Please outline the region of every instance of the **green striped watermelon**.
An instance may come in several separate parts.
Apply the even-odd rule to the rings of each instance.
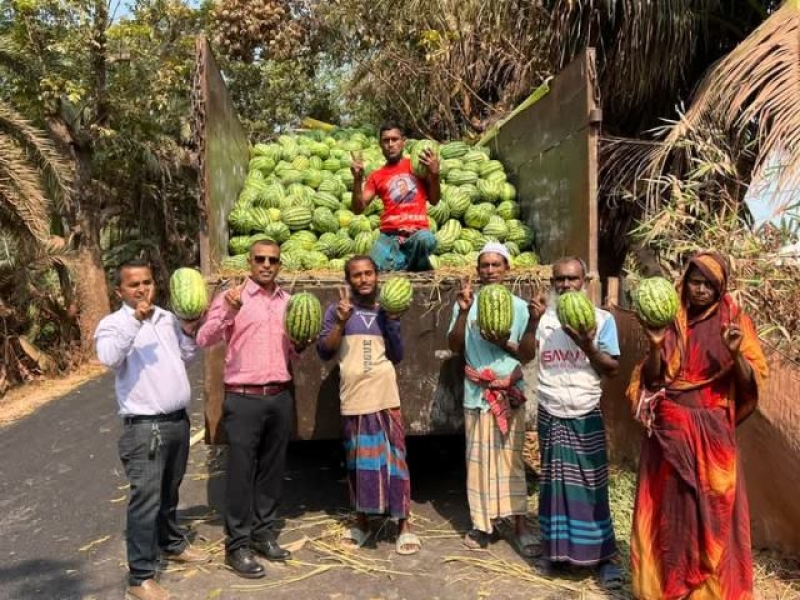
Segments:
[[[660,329],[672,323],[678,311],[680,301],[674,285],[663,277],[651,277],[641,281],[634,295],[634,305],[639,316],[651,327]]]
[[[501,284],[489,284],[481,288],[478,295],[478,323],[481,331],[501,337],[505,337],[510,334],[513,318],[513,297],[509,290]]]
[[[595,308],[586,294],[581,291],[569,291],[562,294],[558,298],[556,311],[558,318],[562,325],[568,326],[577,332],[582,333],[587,333],[597,326]]]
[[[318,299],[313,294],[302,292],[291,297],[287,305],[284,324],[286,333],[290,340],[298,344],[305,344],[313,342],[317,337],[322,327],[322,308]]]
[[[388,314],[395,314],[405,312],[411,305],[413,298],[413,290],[411,284],[407,278],[403,277],[392,277],[385,282],[381,286],[379,297],[379,304]]]
[[[174,313],[180,318],[190,320],[197,319],[204,313],[208,306],[208,298],[206,284],[201,274],[197,270],[189,268],[178,268],[170,278],[170,295],[171,303]]]

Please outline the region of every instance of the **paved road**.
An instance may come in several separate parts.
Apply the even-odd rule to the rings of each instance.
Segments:
[[[253,598],[520,598],[578,598],[580,593],[530,580],[531,568],[503,540],[493,545],[490,553],[472,554],[461,547],[460,538],[468,523],[464,490],[463,442],[456,438],[428,438],[409,441],[414,521],[423,539],[423,551],[411,558],[395,555],[391,528],[380,530],[377,541],[357,553],[352,563],[338,550],[334,539],[348,498],[340,467],[339,443],[303,443],[291,445],[284,500],[284,543],[310,538],[314,540],[295,553],[298,562],[285,566],[267,565],[268,579],[253,583],[237,578],[221,564],[222,525],[219,516],[223,501],[224,455],[199,443],[192,449],[187,476],[182,489],[182,516],[198,544],[214,553],[214,561],[203,569],[169,570],[161,578],[179,600]],[[112,375],[106,375],[45,406],[32,415],[0,431],[0,600],[56,599],[107,600],[123,598],[125,574],[124,535],[125,481],[116,452],[120,427],[116,417]],[[202,370],[197,363],[189,369],[194,390],[193,431],[202,423],[201,408]],[[585,589],[583,597],[593,597],[591,580],[578,577],[564,584]],[[492,573],[488,568],[500,566],[517,572]],[[483,569],[465,561],[486,561]]]

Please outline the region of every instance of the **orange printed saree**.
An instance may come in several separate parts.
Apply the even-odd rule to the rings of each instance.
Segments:
[[[682,306],[667,335],[662,352],[662,388],[652,401],[650,434],[643,439],[631,540],[631,573],[634,596],[641,599],[741,600],[753,598],[753,580],[751,556],[748,501],[736,449],[735,426],[755,408],[761,383],[768,372],[752,321],[740,311],[727,292],[727,270],[724,259],[713,253],[700,253],[693,258],[686,273],[694,266],[714,285],[718,300],[701,314],[689,316],[684,276],[678,287]],[[753,370],[753,383],[744,389],[736,384],[733,359],[722,339],[723,326],[737,320],[743,333],[741,352]],[[627,396],[636,403],[644,390],[641,368],[635,371]]]

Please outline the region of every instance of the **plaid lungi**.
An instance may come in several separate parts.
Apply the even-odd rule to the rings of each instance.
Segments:
[[[406,458],[406,450],[404,430],[400,408],[394,408],[364,415],[342,416],[351,505],[356,512],[381,515],[388,514],[392,517],[402,519],[408,516],[410,509],[410,481]]]
[[[553,561],[564,561],[583,566],[597,565],[615,556],[617,551],[613,525],[610,512],[608,488],[608,464],[604,423],[599,406],[583,417],[565,419],[553,416],[540,406],[538,417],[538,430],[541,458],[539,516],[542,552],[543,556]]]
[[[512,411],[509,421],[509,431],[507,436],[502,435],[491,412],[482,412],[478,409],[465,409],[466,456],[467,472],[467,493],[473,527],[489,534],[494,528],[491,520],[514,515],[523,515],[527,513],[527,493],[523,455],[525,436],[525,412],[523,407]]]

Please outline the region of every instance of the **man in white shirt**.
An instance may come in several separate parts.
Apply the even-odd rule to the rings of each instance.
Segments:
[[[122,308],[101,320],[95,333],[96,349],[99,360],[115,371],[115,382],[119,413],[125,425],[119,444],[120,458],[130,483],[130,494],[127,512],[126,540],[129,571],[128,595],[141,600],[163,600],[170,597],[169,593],[155,581],[159,547],[168,560],[179,562],[205,562],[208,556],[190,547],[177,522],[178,491],[186,469],[189,447],[189,421],[186,409],[190,400],[190,386],[184,363],[193,357],[196,349],[193,338],[196,322],[181,321],[173,314],[153,304],[155,291],[151,268],[147,262],[138,260],[122,264],[116,272],[116,294],[122,301]]]
[[[602,377],[615,375],[618,370],[619,349],[616,326],[612,314],[595,307],[596,329],[581,333],[561,324],[556,314],[555,306],[558,296],[568,291],[583,291],[586,278],[585,262],[576,256],[559,259],[553,266],[551,302],[537,326],[538,385],[538,430],[541,459],[539,514],[542,553],[537,565],[544,574],[552,574],[559,563],[597,568],[600,581],[606,588],[615,589],[621,585],[620,569],[611,561],[617,553],[608,497],[608,466],[604,423],[599,407]]]

